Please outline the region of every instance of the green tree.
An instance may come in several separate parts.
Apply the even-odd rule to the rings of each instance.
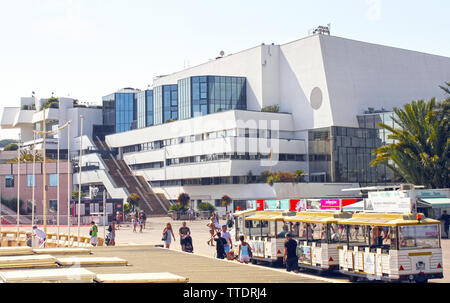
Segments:
[[[181,193],[178,197],[177,201],[180,206],[180,209],[178,210],[185,212],[187,210],[187,206],[188,206],[190,200],[190,196],[186,193]]]
[[[134,193],[133,193],[128,196],[127,201],[129,203],[130,207],[133,211],[137,208],[138,208],[139,203],[140,199],[140,196],[138,194]]]
[[[387,166],[400,176],[407,182],[417,185],[424,185],[430,188],[446,188],[450,186],[449,167],[450,138],[449,129],[449,110],[448,99],[437,104],[434,98],[427,102],[423,100],[414,101],[410,104],[405,105],[403,109],[399,108],[394,108],[394,112],[397,116],[393,119],[400,128],[393,128],[383,123],[379,123],[380,127],[391,132],[388,138],[395,140],[394,143],[379,147],[372,152],[376,157],[371,163],[372,166],[381,164]]]
[[[4,148],[4,151],[14,151],[18,149],[18,145],[15,143],[11,143],[7,144]]]
[[[302,170],[297,170],[294,172],[295,182],[304,182],[304,171]]]
[[[74,200],[78,200],[79,195],[79,191],[77,189],[76,191],[72,191],[72,199]],[[81,197],[85,197],[86,195],[86,193],[82,192],[81,195]]]

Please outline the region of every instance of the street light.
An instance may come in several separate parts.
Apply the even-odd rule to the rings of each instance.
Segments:
[[[81,218],[80,214],[81,206],[81,182],[82,162],[82,153],[83,155],[82,148],[82,142],[83,130],[84,116],[82,115],[80,115],[81,124],[80,137],[80,146],[79,167],[79,181],[78,202],[78,241],[80,241],[80,222]]]

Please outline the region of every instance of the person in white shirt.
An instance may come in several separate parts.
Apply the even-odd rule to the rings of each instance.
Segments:
[[[40,247],[43,246],[45,246],[45,241],[47,236],[45,232],[37,227],[35,224],[33,227],[33,232],[34,236],[38,237],[39,239],[39,243]]]
[[[227,259],[229,259],[230,253],[231,248],[232,250],[232,242],[230,233],[227,231],[227,227],[228,226],[224,225],[222,227],[221,237],[227,240],[227,244],[224,248],[225,252],[227,256]]]

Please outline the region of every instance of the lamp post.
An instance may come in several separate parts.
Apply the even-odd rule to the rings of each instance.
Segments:
[[[79,176],[78,180],[79,182],[78,201],[78,242],[80,239],[80,223],[81,217],[80,213],[81,207],[81,182],[82,162],[82,153],[83,155],[82,148],[82,144],[83,128],[84,116],[82,115],[80,115],[81,124],[80,137],[80,146],[79,167]]]
[[[70,238],[70,228],[71,224],[70,219],[70,209],[71,199],[70,180],[70,175],[71,177],[70,170],[70,124],[71,120],[67,123],[69,124],[67,130],[68,128],[67,145],[67,190],[68,194],[67,207],[67,214],[68,234]]]
[[[33,175],[33,179],[32,198],[32,226],[34,225],[35,219],[35,190],[36,184],[35,180],[36,178],[35,169],[36,151],[36,134],[37,133],[33,132],[33,170],[32,168]]]
[[[17,213],[16,211],[17,217],[17,241],[19,241],[20,215],[20,147],[21,137],[19,133],[18,147],[17,166],[18,183],[17,181]]]

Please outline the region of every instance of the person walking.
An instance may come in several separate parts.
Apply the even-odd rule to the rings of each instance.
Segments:
[[[98,242],[98,228],[94,221],[91,222],[91,227],[89,232],[90,236],[90,244],[94,246],[97,246]]]
[[[287,234],[286,232],[286,239],[287,239],[284,245],[284,252],[283,261],[286,265],[286,268],[287,272],[293,271],[298,274],[298,264],[297,247],[297,243],[296,241],[292,239],[292,235],[289,231]]]
[[[219,216],[217,212],[214,215],[214,221],[215,229],[218,231],[220,231],[221,227],[219,220]]]
[[[172,227],[170,223],[167,223],[166,227],[163,230],[162,235],[163,233],[162,241],[166,242],[165,243],[165,246],[168,250],[170,247],[172,236],[175,242],[176,240],[176,239],[174,235]]]
[[[231,211],[229,212],[227,212],[227,224],[228,228],[232,229],[231,228],[233,227],[234,223],[234,216],[233,216]]]
[[[117,210],[116,215],[117,229],[121,228],[120,227],[120,212],[118,211]]]
[[[131,214],[131,219],[133,228],[133,232],[136,232],[137,222],[136,214],[137,213],[133,212]]]
[[[109,235],[110,240],[108,245],[111,246],[115,246],[115,235],[116,225],[116,221],[117,220],[113,219],[111,224],[110,225],[108,229]]]
[[[444,221],[444,227],[447,239],[448,237],[449,239],[449,231],[450,219],[450,215],[448,215],[446,210],[445,209],[439,219],[440,220]]]
[[[252,256],[252,251],[250,246],[245,240],[244,234],[239,237],[240,242],[241,242],[239,246],[238,253],[239,258],[239,262],[242,263],[248,264],[249,263]]]
[[[229,232],[227,231],[227,227],[228,226],[224,225],[222,227],[222,233],[221,231],[222,238],[224,238],[227,242],[224,248],[226,255],[227,259],[231,260],[230,259],[230,252],[233,246],[231,236]]]
[[[39,248],[43,248],[45,247],[45,243],[47,236],[45,232],[41,229],[39,229],[35,224],[33,227],[33,236],[39,238]]]
[[[225,248],[227,241],[222,237],[221,232],[217,232],[215,237],[214,240],[216,243],[216,257],[219,259],[223,259],[226,257]]]
[[[142,233],[143,225],[144,224],[143,219],[143,211],[140,211],[138,221],[138,223],[140,230],[138,231]]]
[[[210,234],[210,238],[207,242],[208,245],[214,246],[213,242],[215,233],[216,231],[215,229],[214,216],[211,216],[210,220],[206,225],[209,229]]]
[[[145,213],[142,209],[141,214],[143,226],[143,229],[147,228],[146,227],[146,222],[147,218]]]
[[[188,211],[189,217],[189,221],[192,221],[194,218],[194,210],[190,207]]]
[[[186,251],[186,239],[191,236],[190,235],[191,233],[189,227],[186,226],[186,222],[182,222],[182,227],[180,227],[179,232],[181,248],[182,248],[182,251]]]

